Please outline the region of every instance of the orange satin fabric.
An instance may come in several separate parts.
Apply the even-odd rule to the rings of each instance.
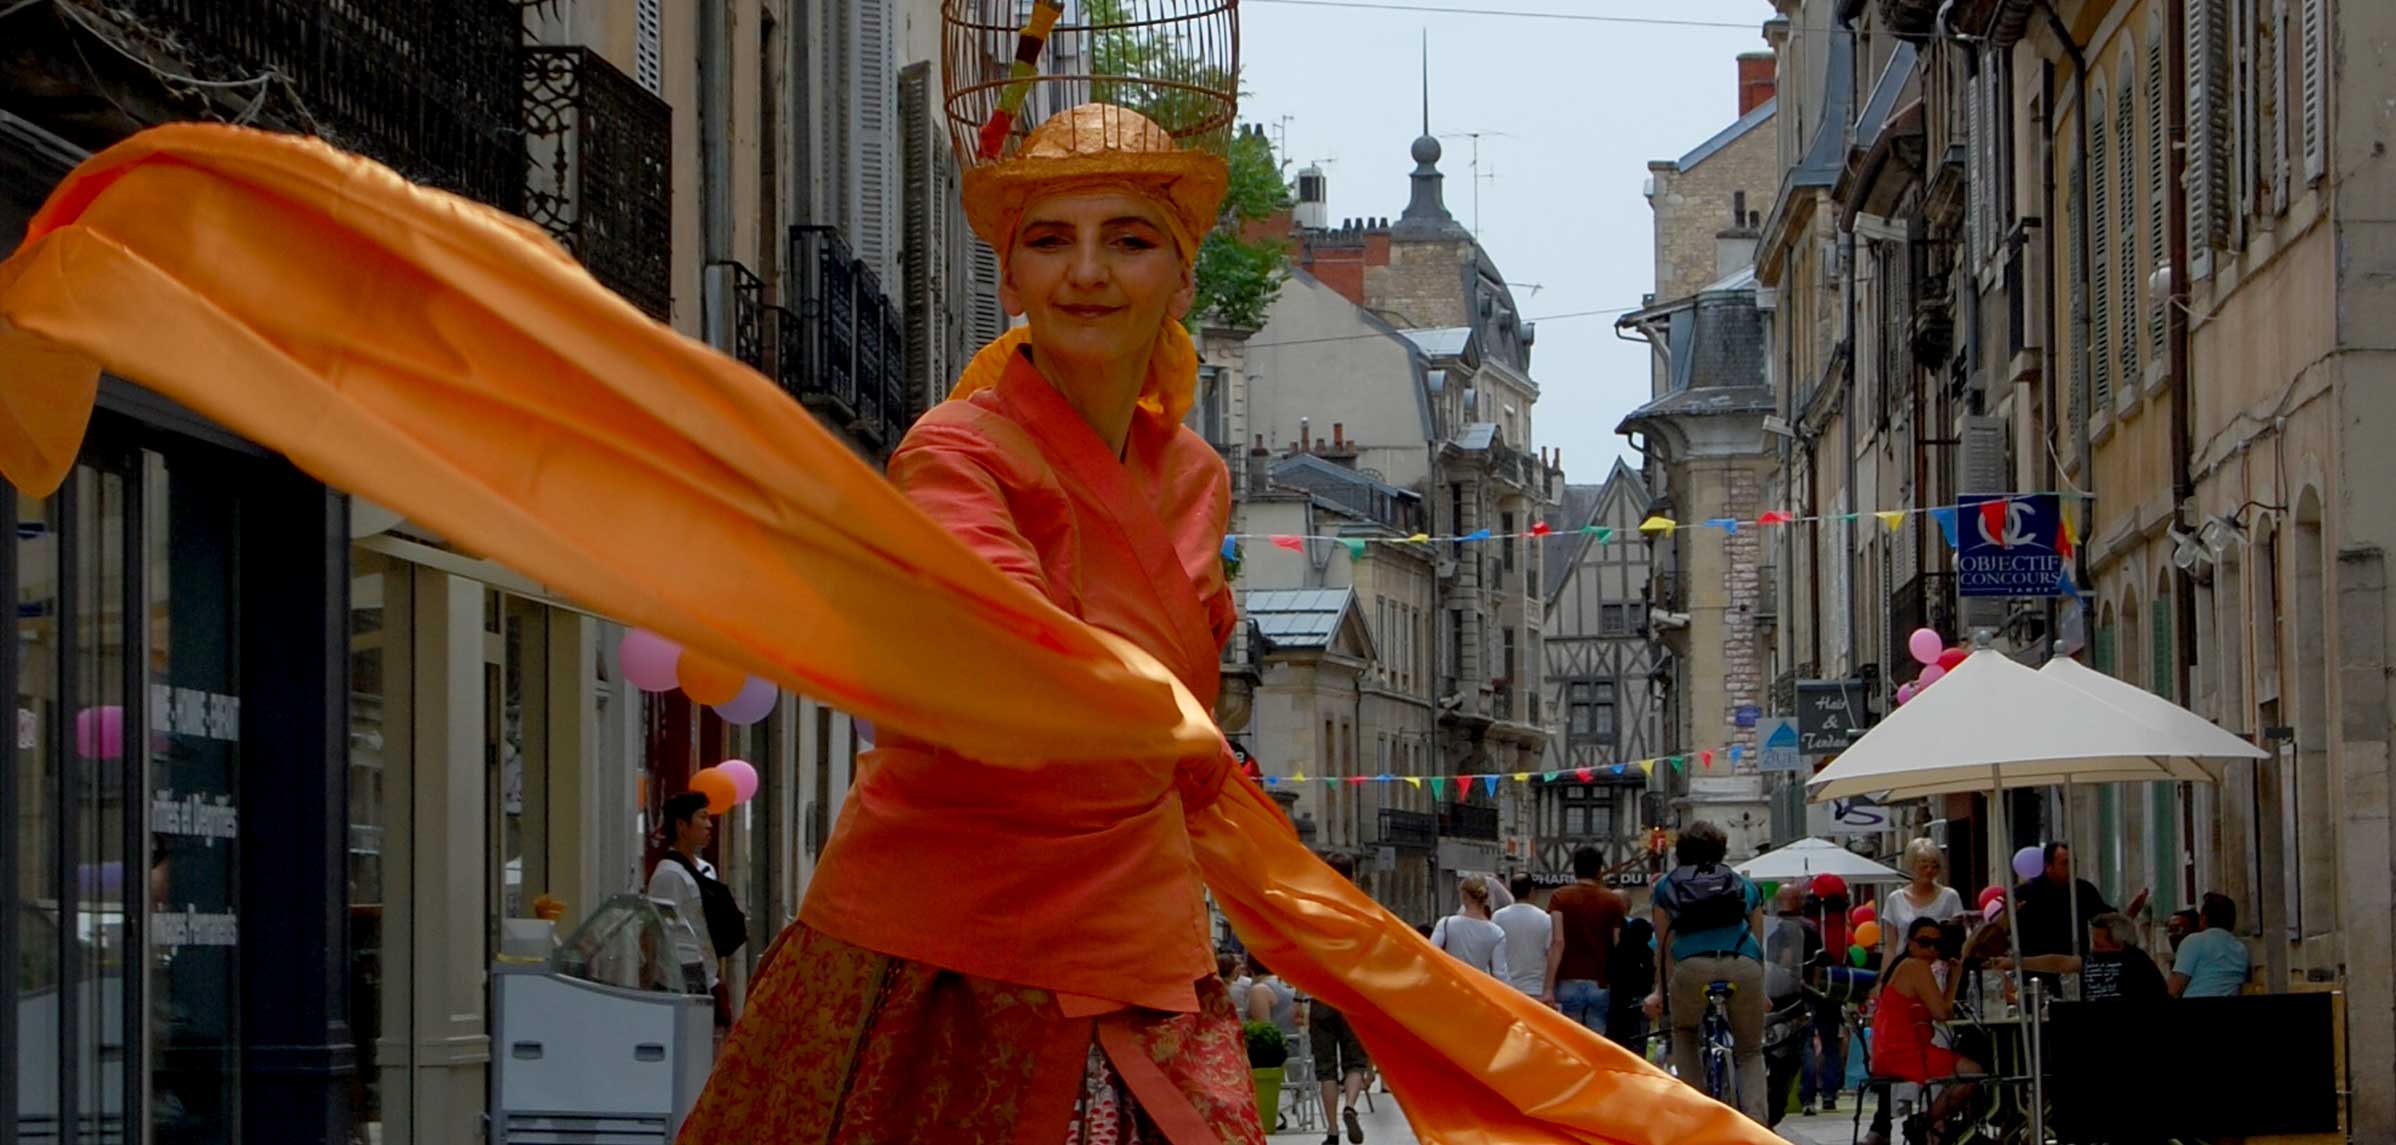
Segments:
[[[1199,876],[1187,836],[1176,761],[1137,761],[1078,769],[1070,779],[1034,779],[919,741],[886,737],[867,761],[808,889],[801,921],[853,944],[973,975],[1085,997],[1067,1010],[1089,1012],[1126,1004],[1183,1013],[1197,1009],[1194,982],[1214,969]],[[1201,704],[1211,705],[1218,687],[1220,647],[1236,621],[1219,554],[1230,506],[1227,472],[1213,448],[1181,424],[1136,418],[1120,461],[1019,351],[1008,356],[998,384],[927,412],[889,462],[889,477],[933,521],[962,538],[983,559],[1076,617],[1124,636],[1171,668]],[[893,887],[938,887],[937,909],[893,909]],[[1194,767],[1192,805],[1211,799],[1220,775]]]
[[[1130,759],[1171,763],[1183,776],[1219,777],[1219,739],[1192,691],[1132,642],[1085,625],[996,569],[907,503],[765,378],[655,324],[607,292],[529,225],[463,200],[409,186],[385,169],[308,140],[185,124],[150,130],[88,161],[58,189],[0,275],[0,471],[29,491],[52,489],[72,464],[102,364],[284,454],[323,481],[377,500],[602,612],[642,625],[917,738],[987,761],[1020,761],[1025,784],[1067,787]],[[1246,940],[1294,982],[1343,1010],[1368,1044],[1425,1141],[1775,1142],[1776,1137],[1493,980],[1445,957],[1314,858],[1260,789],[1233,775],[1212,802],[1190,790],[1186,826],[1200,871]],[[903,882],[886,885],[888,910],[936,914],[940,897],[906,896]]]

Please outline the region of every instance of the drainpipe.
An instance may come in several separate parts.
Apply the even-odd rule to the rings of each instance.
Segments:
[[[1857,272],[1856,243],[1852,220],[1843,218],[1839,229],[1840,257],[1843,261],[1844,351],[1846,360],[1841,396],[1844,478],[1844,491],[1847,507],[1842,527],[1847,568],[1846,572],[1848,672],[1857,672],[1861,667],[1860,611],[1856,606],[1856,592],[1859,581],[1857,562],[1856,514],[1861,510],[1857,491],[1854,446],[1855,400],[1857,311],[1855,281]],[[1844,141],[1851,150],[1854,139],[1854,118],[1843,116],[1841,125]],[[1854,35],[1852,19],[1841,19],[1836,34]]]
[[[2081,207],[2083,221],[2077,244],[2080,304],[2073,308],[2073,320],[2079,344],[2077,367],[2083,379],[2093,381],[2094,346],[2089,309],[2091,288],[2086,279],[2093,265],[2093,231],[2098,222],[2085,216],[2091,202],[2087,159],[2091,151],[2086,59],[2082,49],[2053,7],[2052,0],[2039,0],[2039,7],[2072,64],[2076,128],[2079,138],[2079,161],[2075,163],[2073,195]],[[2089,427],[2091,412],[2091,385],[2081,384],[2075,403],[2078,454],[2083,482],[2093,493],[2095,485]],[[2087,545],[2075,549],[2075,584],[2088,584]]]
[[[2195,496],[2192,466],[2190,333],[2188,318],[2188,276],[2180,270],[2189,262],[2189,236],[2185,211],[2165,210],[2170,264],[2163,314],[2167,336],[2167,383],[2169,390],[2174,523],[2188,527],[2183,515]],[[2184,703],[2193,702],[2196,620],[2193,578],[2185,571],[2175,574],[2175,697]],[[2185,85],[2167,84],[2167,188],[2182,187],[2186,163],[2187,114]],[[2166,5],[2166,75],[2185,76],[2187,45],[2186,13],[2184,5]],[[2195,811],[2190,784],[2181,783],[2177,794],[2182,841],[2195,839]],[[2182,902],[2193,902],[2197,893],[2192,862],[2180,870]]]
[[[2038,428],[2046,448],[2047,488],[2061,491],[2065,486],[2065,476],[2060,458],[2062,421],[2057,417],[2062,393],[2057,349],[2051,329],[2042,347],[2043,424]],[[2055,114],[2052,67],[2042,67],[2040,100],[2041,190],[2041,241],[2051,243],[2058,217],[2055,171],[2056,149],[2054,142]],[[2052,598],[2045,608],[2045,628],[2052,655],[2061,655],[2060,630],[2061,610]],[[2051,307],[2060,277],[2056,258],[2042,258],[2041,299]],[[2093,620],[2083,616],[2084,629]]]

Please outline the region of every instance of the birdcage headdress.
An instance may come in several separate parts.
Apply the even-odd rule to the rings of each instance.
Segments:
[[[1173,210],[1185,256],[1213,222],[1229,176],[1224,159],[1236,116],[1238,55],[1237,0],[943,0],[944,112],[953,147],[963,167],[966,214],[976,233],[1005,255],[1021,208],[1031,197],[1080,184],[1128,184],[1153,194]]]

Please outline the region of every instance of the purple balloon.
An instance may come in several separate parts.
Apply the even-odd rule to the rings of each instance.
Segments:
[[[876,729],[872,722],[859,718],[852,718],[853,735],[857,743],[866,747],[871,747],[875,741]]]
[[[712,708],[720,717],[731,724],[745,726],[759,722],[771,714],[781,693],[773,682],[751,675],[736,698]]]
[[[732,759],[720,763],[714,768],[731,779],[734,786],[736,802],[744,802],[756,795],[759,785],[759,777],[752,764],[742,760]]]
[[[2038,846],[2026,846],[2017,851],[2012,860],[2012,870],[2020,879],[2027,881],[2037,878],[2045,868],[2044,849]]]
[[[1899,686],[1896,693],[1896,702],[1900,705],[1907,703],[1918,694],[1918,687],[1913,683],[1909,682]]]
[[[122,759],[124,751],[124,711],[121,706],[107,705],[83,709],[78,712],[75,723],[76,750],[79,756],[88,759],[113,760]]]
[[[617,650],[624,678],[642,691],[656,693],[672,691],[678,686],[677,666],[682,650],[679,645],[645,629],[632,629],[622,639]]]

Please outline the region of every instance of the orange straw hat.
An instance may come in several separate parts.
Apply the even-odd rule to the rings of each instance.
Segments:
[[[1128,191],[1153,200],[1163,208],[1184,261],[1194,259],[1200,238],[1213,226],[1228,183],[1228,166],[1221,156],[1179,146],[1169,132],[1137,111],[1102,103],[1084,103],[1039,123],[1009,157],[969,168],[963,175],[962,196],[968,223],[1004,260],[1026,208],[1037,199],[1065,193],[1097,189]]]

